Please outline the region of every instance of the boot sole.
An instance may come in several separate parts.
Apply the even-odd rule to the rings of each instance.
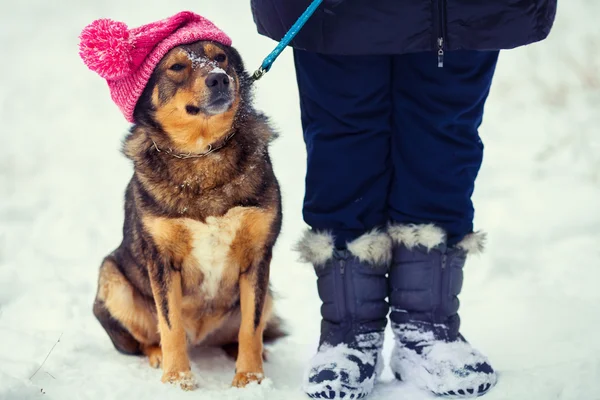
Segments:
[[[475,389],[470,389],[454,391],[442,392],[437,392],[429,390],[432,393],[437,396],[442,397],[446,399],[462,399],[475,398],[480,397],[488,393],[493,386],[490,382],[486,384],[481,384],[478,388],[476,392]],[[394,373],[396,379],[399,381],[405,382],[402,378],[399,373]]]
[[[324,391],[319,393],[309,394],[307,393],[308,397],[312,398],[323,399],[345,399],[343,400],[350,399],[362,399],[368,396],[370,393],[358,393],[348,394],[341,392],[330,391],[328,392]]]

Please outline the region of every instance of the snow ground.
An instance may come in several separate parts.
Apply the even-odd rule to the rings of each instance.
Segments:
[[[0,163],[0,399],[104,400],[111,399],[305,399],[299,388],[304,366],[316,347],[319,326],[318,303],[312,270],[296,263],[290,248],[303,229],[300,211],[305,157],[300,129],[297,96],[290,53],[286,52],[258,87],[257,101],[283,133],[271,151],[285,197],[285,227],[274,258],[273,282],[280,295],[278,309],[287,319],[292,336],[272,347],[266,370],[269,379],[264,385],[243,390],[229,389],[234,366],[219,350],[198,350],[193,352],[193,368],[202,388],[190,394],[160,383],[160,372],[147,367],[146,360],[118,355],[91,313],[99,262],[120,240],[123,192],[132,168],[119,152],[120,141],[128,126],[111,101],[103,81],[85,68],[77,56],[77,36],[84,25],[99,17],[112,17],[134,26],[165,17],[186,8],[208,16],[232,36],[250,68],[255,68],[274,43],[255,34],[248,1],[219,1],[65,0],[60,2],[1,0],[0,5],[0,133],[2,140]],[[600,112],[600,39],[596,21],[600,6],[596,0],[571,0],[560,4],[558,21],[550,39],[538,45],[503,53],[481,133],[486,146],[486,158],[476,189],[477,227],[489,231],[489,246],[486,254],[469,262],[462,302],[463,331],[467,337],[490,357],[500,374],[500,384],[485,399],[570,400],[600,400],[600,289]],[[394,382],[388,369],[372,400],[423,400],[431,397],[409,386]],[[62,338],[38,373],[31,378],[61,334]],[[389,356],[392,342],[388,339],[385,354]]]

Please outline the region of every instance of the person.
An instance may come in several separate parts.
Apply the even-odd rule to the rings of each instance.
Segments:
[[[382,366],[381,352],[388,313],[395,339],[390,367],[398,379],[411,382],[440,396],[473,397],[486,393],[496,384],[496,375],[488,360],[460,334],[459,302],[465,261],[469,254],[482,252],[485,234],[474,230],[474,210],[471,198],[483,155],[483,145],[478,133],[500,50],[519,47],[546,39],[553,25],[557,6],[557,0],[511,1],[423,0],[326,0],[292,42],[301,112],[301,120],[307,152],[306,190],[303,208],[304,220],[310,228],[297,246],[304,260],[315,264],[318,292],[323,302],[320,346],[307,371],[303,389],[312,398],[361,398],[370,394]],[[251,0],[253,16],[259,33],[279,41],[312,0]]]

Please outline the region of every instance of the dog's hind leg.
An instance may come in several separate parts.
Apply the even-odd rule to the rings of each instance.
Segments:
[[[162,350],[160,346],[156,345],[142,345],[142,351],[148,358],[151,367],[156,368],[160,368],[162,364]]]
[[[93,308],[94,314],[102,326],[108,334],[115,348],[123,354],[130,355],[141,355],[142,353],[140,343],[124,328],[122,324],[111,315],[104,302],[96,298]]]
[[[109,256],[103,262],[100,268],[97,293],[93,308],[94,314],[109,336],[115,347],[121,353],[133,355],[147,354],[146,350],[149,346],[158,345],[160,339],[157,330],[157,323],[153,308],[153,304],[144,299],[142,295],[136,290],[118,268],[116,259]]]

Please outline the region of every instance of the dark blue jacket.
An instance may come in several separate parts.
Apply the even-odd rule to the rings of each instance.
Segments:
[[[496,50],[513,48],[542,40],[548,36],[555,19],[557,0],[325,0],[325,4],[321,6],[292,43],[292,47],[320,53],[345,55],[394,54],[438,50],[440,46],[445,50],[467,49],[472,50]],[[279,41],[302,12],[307,8],[312,0],[251,0],[254,19],[260,34]]]

